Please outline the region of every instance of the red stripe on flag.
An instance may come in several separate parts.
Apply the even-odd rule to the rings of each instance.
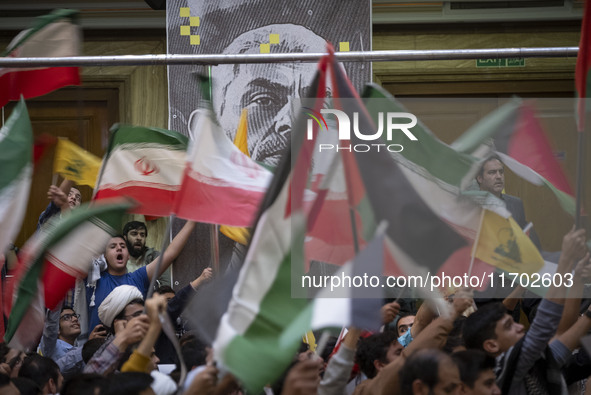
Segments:
[[[175,212],[178,217],[200,222],[220,224],[231,226],[246,227],[251,226],[254,219],[252,213],[256,213],[265,193],[264,191],[249,191],[239,187],[213,185],[199,181],[187,174],[184,180],[182,189],[184,196],[190,197],[190,204],[186,201],[176,205]]]
[[[42,276],[42,282],[44,285],[45,306],[50,309],[54,309],[64,298],[69,290],[75,286],[76,277],[67,273],[52,263],[46,260],[44,272]]]
[[[0,107],[12,100],[19,100],[21,94],[27,99],[37,97],[51,92],[62,87],[70,85],[80,85],[79,67],[57,67],[52,68],[18,71],[14,71],[0,76]]]
[[[150,187],[144,186],[140,187],[136,186],[131,186],[116,189],[106,188],[101,189],[96,193],[95,200],[116,197],[128,197],[135,200],[138,206],[128,212],[133,213],[155,216],[167,216],[170,214],[172,205],[178,191],[172,190],[166,190],[155,187]]]

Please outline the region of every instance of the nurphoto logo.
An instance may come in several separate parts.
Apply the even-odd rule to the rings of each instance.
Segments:
[[[324,115],[331,115],[335,117],[338,127],[338,136],[339,144],[333,144],[321,143],[318,148],[319,152],[334,150],[338,151],[342,150],[358,152],[380,151],[380,149],[386,149],[390,152],[400,152],[405,148],[400,144],[370,143],[351,144],[351,130],[359,140],[370,142],[380,140],[385,130],[386,136],[386,141],[392,141],[394,134],[402,132],[409,140],[414,141],[418,140],[410,129],[417,125],[417,117],[411,113],[405,112],[379,112],[377,119],[377,130],[369,130],[360,128],[359,116],[359,112],[353,112],[353,122],[351,122],[349,115],[343,111],[335,109],[321,109],[319,113],[308,107],[304,107],[304,109],[310,111],[305,113],[311,118],[307,120],[307,139],[312,141],[313,137],[314,126],[317,125],[319,131],[330,131],[329,127]]]

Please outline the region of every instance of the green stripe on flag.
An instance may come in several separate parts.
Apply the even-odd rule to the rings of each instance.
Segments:
[[[188,142],[189,141],[187,137],[175,131],[157,128],[126,125],[115,124],[110,131],[113,133],[109,150],[110,153],[117,145],[132,144],[143,144],[152,143],[167,146],[167,149],[187,150]]]
[[[403,149],[399,154],[411,162],[425,169],[433,176],[448,184],[458,187],[464,186],[471,181],[477,170],[475,166],[476,159],[469,155],[457,152],[449,146],[439,140],[418,120],[417,125],[411,129],[418,141],[405,140]],[[362,96],[365,104],[373,119],[377,119],[378,113],[397,112],[409,112],[394,97],[375,84],[370,84],[365,87]],[[389,141],[395,143],[400,141]]]
[[[70,214],[61,218],[53,217],[41,234],[37,234],[32,237],[40,237],[36,251],[30,251],[30,258],[33,262],[18,285],[15,302],[10,315],[4,341],[10,342],[25,314],[39,291],[37,284],[41,277],[44,267],[44,257],[47,250],[88,220],[94,221],[93,216],[104,224],[108,224],[110,228],[107,233],[114,235],[119,227],[123,215],[133,204],[128,201],[119,200],[115,203],[106,203],[98,204],[94,202],[81,206]]]
[[[22,172],[24,168],[32,162],[33,136],[32,128],[25,102],[21,99],[17,104],[5,124],[0,130],[0,190],[11,184]]]

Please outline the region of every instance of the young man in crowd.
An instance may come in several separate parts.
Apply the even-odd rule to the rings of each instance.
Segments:
[[[407,395],[460,395],[461,382],[458,368],[449,355],[446,354],[438,349],[425,349],[418,351],[409,357],[406,361],[400,372],[400,393]]]
[[[459,370],[461,382],[460,395],[501,395],[501,391],[496,383],[496,377],[494,372],[495,362],[494,358],[479,350],[467,350],[454,353],[450,356],[456,364]]]
[[[94,289],[87,291],[86,295],[89,308],[89,328],[93,328],[100,323],[98,312],[98,307],[112,290],[121,285],[132,285],[138,288],[145,298],[150,282],[153,276],[159,276],[170,266],[172,262],[181,252],[195,226],[194,222],[188,221],[174,238],[163,254],[160,272],[156,274],[156,268],[159,258],[131,273],[127,272],[127,264],[129,256],[129,252],[127,248],[127,244],[123,236],[116,236],[110,239],[107,245],[104,255],[107,265],[107,270],[100,273],[100,277],[96,282]]]
[[[538,392],[556,394],[566,394],[566,386],[559,368],[571,356],[571,351],[563,342],[558,339],[548,344],[556,332],[563,312],[564,300],[567,291],[566,280],[571,273],[574,263],[587,253],[585,242],[585,230],[572,230],[563,239],[562,251],[556,272],[565,279],[560,287],[550,286],[545,297],[540,304],[532,324],[526,333],[523,325],[514,321],[501,303],[490,303],[480,307],[477,311],[468,317],[464,326],[463,333],[467,348],[480,349],[497,359],[497,382],[503,393],[514,394],[529,394]]]

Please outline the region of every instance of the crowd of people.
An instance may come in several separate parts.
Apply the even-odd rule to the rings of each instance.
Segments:
[[[323,349],[311,350],[311,343],[304,341],[283,376],[260,390],[259,394],[426,394],[591,394],[591,385],[585,384],[591,373],[591,359],[584,339],[591,327],[591,302],[583,297],[585,286],[591,279],[591,263],[584,229],[573,229],[564,236],[556,274],[574,273],[573,285],[551,284],[543,297],[524,299],[525,289],[517,287],[504,299],[476,298],[470,289],[457,289],[444,298],[447,310],[433,300],[402,299],[385,300],[381,310],[382,330],[373,333],[361,328],[343,328],[341,336],[332,338]],[[147,226],[138,220],[124,225],[121,234],[110,239],[102,256],[94,260],[92,268],[85,282],[55,309],[46,311],[44,329],[37,348],[28,352],[0,344],[0,394],[17,394],[238,394],[247,392],[231,374],[220,374],[210,346],[183,316],[184,307],[198,294],[197,290],[213,278],[212,269],[207,268],[184,288],[176,290],[170,286],[170,275],[165,274],[188,240],[196,224],[188,221],[163,253],[146,246]],[[507,202],[507,207],[521,223],[525,223],[523,205],[519,199],[504,194],[504,167],[497,156],[486,160],[476,180],[480,188]],[[80,193],[67,179],[59,186],[51,186],[47,194],[51,202],[39,219],[39,228],[52,216],[59,215],[80,205]],[[190,373],[180,388],[181,364],[173,343],[162,329],[168,323],[172,323],[183,361]],[[156,291],[148,298],[152,277],[159,278]]]

